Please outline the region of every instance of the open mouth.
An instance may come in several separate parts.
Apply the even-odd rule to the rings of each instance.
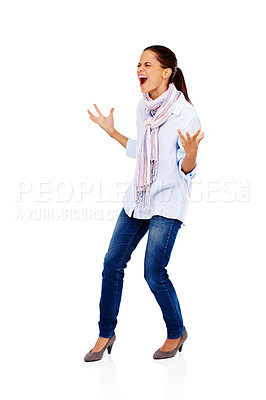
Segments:
[[[142,86],[146,83],[147,79],[147,77],[139,77],[140,82],[140,86]]]

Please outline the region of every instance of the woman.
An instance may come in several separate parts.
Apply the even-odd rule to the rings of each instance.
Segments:
[[[163,46],[148,46],[142,53],[137,68],[137,72],[143,97],[137,105],[137,141],[126,137],[115,131],[113,115],[114,108],[112,108],[108,117],[103,116],[97,106],[94,104],[98,117],[88,111],[91,120],[96,123],[114,139],[126,148],[126,155],[136,159],[135,175],[122,199],[123,207],[117,220],[107,253],[105,255],[102,276],[102,284],[100,304],[99,336],[93,349],[83,357],[85,361],[101,360],[106,347],[110,355],[115,338],[115,330],[122,292],[124,272],[132,253],[148,230],[148,236],[144,262],[144,276],[161,309],[167,330],[167,340],[153,355],[154,359],[173,357],[177,351],[181,351],[183,344],[187,337],[187,332],[184,326],[179,302],[174,288],[166,270],[178,231],[184,222],[191,191],[191,186],[197,166],[197,154],[199,143],[204,138],[204,132],[200,133],[200,122],[195,109],[189,99],[183,74],[177,66],[176,56],[171,50]]]

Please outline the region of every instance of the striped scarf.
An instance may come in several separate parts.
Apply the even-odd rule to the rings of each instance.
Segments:
[[[138,153],[135,174],[135,198],[137,205],[140,209],[145,209],[149,207],[150,201],[150,186],[157,176],[158,160],[159,149],[158,148],[158,134],[159,128],[170,116],[178,98],[182,92],[178,91],[173,83],[170,83],[167,90],[157,98],[153,100],[147,92],[143,94],[145,109],[145,115],[144,122],[145,130],[140,149]]]

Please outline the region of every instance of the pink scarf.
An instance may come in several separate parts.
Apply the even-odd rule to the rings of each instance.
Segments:
[[[167,90],[160,96],[153,101],[147,92],[143,94],[145,109],[145,117],[144,122],[145,130],[140,150],[137,157],[135,176],[135,199],[139,208],[144,209],[148,208],[150,204],[150,186],[157,176],[158,160],[159,149],[158,148],[158,133],[160,125],[164,123],[172,113],[172,111],[180,94],[173,83],[170,83]]]

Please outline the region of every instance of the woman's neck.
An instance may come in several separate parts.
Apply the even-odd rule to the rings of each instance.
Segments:
[[[159,87],[153,90],[154,91],[149,92],[149,95],[152,100],[154,100],[159,97],[166,91],[168,90],[168,87],[164,88],[166,87]]]

